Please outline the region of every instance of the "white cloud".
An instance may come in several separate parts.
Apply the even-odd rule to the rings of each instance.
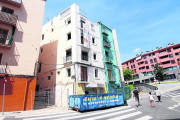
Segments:
[[[137,48],[133,50],[133,52],[137,52],[141,50],[141,48]]]

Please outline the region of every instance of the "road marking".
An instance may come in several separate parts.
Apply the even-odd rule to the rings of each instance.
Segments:
[[[75,112],[71,112],[70,115],[71,117],[67,118],[61,118],[61,120],[66,119],[74,119],[76,117],[78,117],[76,118],[83,116],[81,117],[86,116],[87,116],[99,114],[105,113],[113,111],[121,110],[126,109],[132,107],[130,106],[126,106],[124,107],[120,107],[113,109],[111,109],[107,111],[108,110],[102,111],[98,111],[100,112],[94,111],[89,114],[85,114],[77,112],[73,113]],[[54,119],[59,119],[59,117],[65,117],[69,115],[66,114],[62,114],[64,115],[58,115],[50,116],[46,116],[42,117],[41,115],[41,117],[31,118],[23,119],[26,120],[32,120],[37,119],[35,120],[42,119],[51,119],[56,120]],[[72,116],[73,114],[75,117],[72,118]],[[48,115],[47,113],[46,115]]]
[[[94,115],[101,115],[99,116],[98,116],[86,118],[83,120],[90,120],[94,119],[92,120],[99,118],[99,117],[102,118],[101,116],[108,116],[109,115],[116,114],[121,112],[123,112],[119,110],[122,110],[126,112],[131,111],[133,110],[131,109],[136,110],[133,108],[125,110],[123,110],[124,108],[117,110],[113,110],[114,112],[113,113],[109,113],[109,109],[108,111],[102,111],[95,113],[86,114],[78,116],[72,117],[74,118],[70,117],[62,119],[61,117],[61,120],[72,119],[80,118],[89,116]],[[107,113],[107,114],[106,115],[106,113]],[[102,115],[103,114],[105,115]],[[103,117],[103,118],[104,118],[105,117]]]
[[[142,117],[135,120],[149,120],[153,117],[149,116],[146,116]]]
[[[67,112],[62,112],[54,113],[42,114],[32,115],[20,116],[14,117],[17,118],[23,118],[32,117],[36,117],[46,115],[52,115],[63,114],[68,113],[66,114],[71,113],[75,113],[77,112],[69,111],[65,111]]]
[[[120,120],[124,119],[137,115],[141,114],[143,112],[138,111],[133,113],[132,113],[121,116],[120,116],[110,119],[107,120]]]
[[[85,120],[94,120],[103,118],[117,115],[123,113],[133,111],[137,109],[132,108],[131,109],[120,111],[119,111],[112,113],[102,115],[93,117],[91,117],[88,119],[82,119]],[[73,118],[74,120],[74,117]]]

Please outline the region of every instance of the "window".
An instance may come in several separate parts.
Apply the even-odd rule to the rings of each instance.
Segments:
[[[180,49],[180,46],[172,48],[175,50],[177,49]]]
[[[148,64],[148,61],[146,59],[145,64]]]
[[[95,39],[96,38],[92,37],[92,43],[95,44]]]
[[[175,60],[171,60],[171,64],[175,64]]]
[[[98,69],[95,69],[95,77],[98,77]]]
[[[145,72],[143,72],[144,76],[147,76],[147,73]]]
[[[157,59],[155,57],[154,60],[155,64],[157,61]]]
[[[96,55],[94,52],[93,56],[94,60],[97,60]]]
[[[0,42],[1,44],[5,44],[8,36],[7,37],[8,33],[8,30],[0,29]]]
[[[154,65],[151,65],[151,68],[154,69]]]
[[[70,24],[71,22],[71,18],[68,18],[66,22],[67,22],[66,25]]]
[[[43,52],[43,48],[41,48],[41,54]]]
[[[67,36],[67,40],[70,40],[71,38],[71,33],[68,33]]]
[[[15,11],[11,9],[6,7],[2,7],[1,11],[4,12],[11,14],[15,13],[13,12]]]
[[[144,56],[144,59],[146,59],[146,56]]]
[[[88,61],[88,52],[86,52],[82,51],[82,57],[81,55],[82,59],[83,60]]]
[[[84,39],[83,34],[83,30],[81,30],[81,44],[84,44]]]
[[[169,58],[173,58],[173,55],[171,54],[170,53]]]
[[[164,53],[167,51],[165,50],[161,51],[160,50],[159,54]]]
[[[132,60],[132,63],[134,63],[134,60]]]
[[[42,40],[44,40],[44,33],[42,36]]]
[[[171,62],[169,61],[165,62],[162,62],[162,65],[169,64]]]
[[[134,69],[134,73],[136,73],[136,69]]]
[[[128,62],[126,63],[127,65],[128,67]]]
[[[52,32],[55,30],[52,28],[51,31]]]
[[[47,76],[46,80],[50,80],[51,78],[51,76]]]
[[[40,61],[38,69],[38,73],[42,72],[41,71],[41,68],[42,64]]]
[[[180,52],[175,53],[176,57],[178,55],[180,55]]]
[[[149,58],[151,58],[151,54],[149,54]]]
[[[150,71],[151,72],[147,72],[147,75],[152,75],[152,72]]]
[[[0,54],[0,63],[1,65],[2,55],[4,54]]]
[[[160,59],[168,58],[168,55],[160,57]]]
[[[133,65],[131,65],[131,69],[133,69]]]
[[[105,53],[106,57],[108,57],[108,52],[106,50]]]
[[[153,63],[153,60],[151,58],[150,63]]]
[[[135,68],[135,65],[132,66]]]
[[[146,69],[149,69],[149,66],[146,66]]]
[[[71,69],[69,68],[67,68],[67,77],[70,77],[71,75]]]
[[[95,25],[91,24],[91,29],[94,30],[94,26]]]
[[[85,22],[81,20],[81,28],[83,28],[83,27],[85,23]]]
[[[129,67],[126,68],[129,69]]]
[[[168,52],[172,52],[171,51],[170,47],[169,49],[167,49]]]
[[[155,53],[151,54],[154,56],[152,57],[155,57]]]

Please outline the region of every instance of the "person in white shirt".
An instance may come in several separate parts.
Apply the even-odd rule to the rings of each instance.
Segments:
[[[159,88],[156,88],[155,93],[158,99],[158,102],[162,102],[160,101],[161,99],[161,94],[159,90],[157,89]]]
[[[151,107],[155,107],[154,100],[154,96],[150,94],[152,93],[150,91],[149,94],[149,100],[151,104],[150,108]]]

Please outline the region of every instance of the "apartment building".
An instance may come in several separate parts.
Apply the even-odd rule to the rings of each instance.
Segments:
[[[41,44],[38,63],[39,62],[37,86],[37,90],[42,91],[50,91],[50,93],[55,93],[54,102],[55,100],[55,105],[63,107],[68,107],[68,95],[91,94],[98,94],[106,92],[106,88],[104,70],[104,65],[102,61],[103,59],[102,55],[101,42],[98,24],[91,21],[87,18],[79,8],[79,5],[73,4],[50,21],[43,26]]]
[[[0,103],[2,103],[3,99],[4,77],[6,77],[7,81],[5,92],[4,111],[14,111],[31,110],[31,90],[34,93],[36,85],[36,77],[34,76],[34,72],[35,64],[38,59],[39,50],[41,34],[42,29],[43,17],[44,13],[45,1],[41,0],[0,0],[0,94]],[[0,104],[0,109],[2,108],[2,104]],[[33,95],[32,99],[34,99]]]
[[[134,72],[134,82],[130,82],[130,83],[149,82],[153,82],[155,75],[154,77],[153,72],[155,64],[160,63],[163,68],[165,69],[167,74],[169,74],[168,77],[168,79],[179,79],[180,77],[180,69],[179,65],[180,59],[180,43],[174,45],[169,43],[167,47],[163,48],[158,48],[157,46],[156,50],[148,51],[145,53],[142,52],[140,55],[135,55],[137,56],[127,61],[122,63],[123,67],[123,69],[127,69],[125,68],[132,69]]]
[[[105,74],[106,83],[107,93],[112,93],[114,92],[116,88],[120,88],[121,86],[121,81],[123,81],[121,77],[120,76],[121,72],[118,71],[120,71],[119,68],[117,61],[120,61],[120,57],[119,50],[117,42],[117,39],[115,30],[112,30],[100,22],[98,22],[100,34],[102,50],[103,59]],[[118,55],[118,59],[117,60],[117,55]],[[116,47],[115,45],[116,42]],[[121,69],[122,71],[122,68]]]

